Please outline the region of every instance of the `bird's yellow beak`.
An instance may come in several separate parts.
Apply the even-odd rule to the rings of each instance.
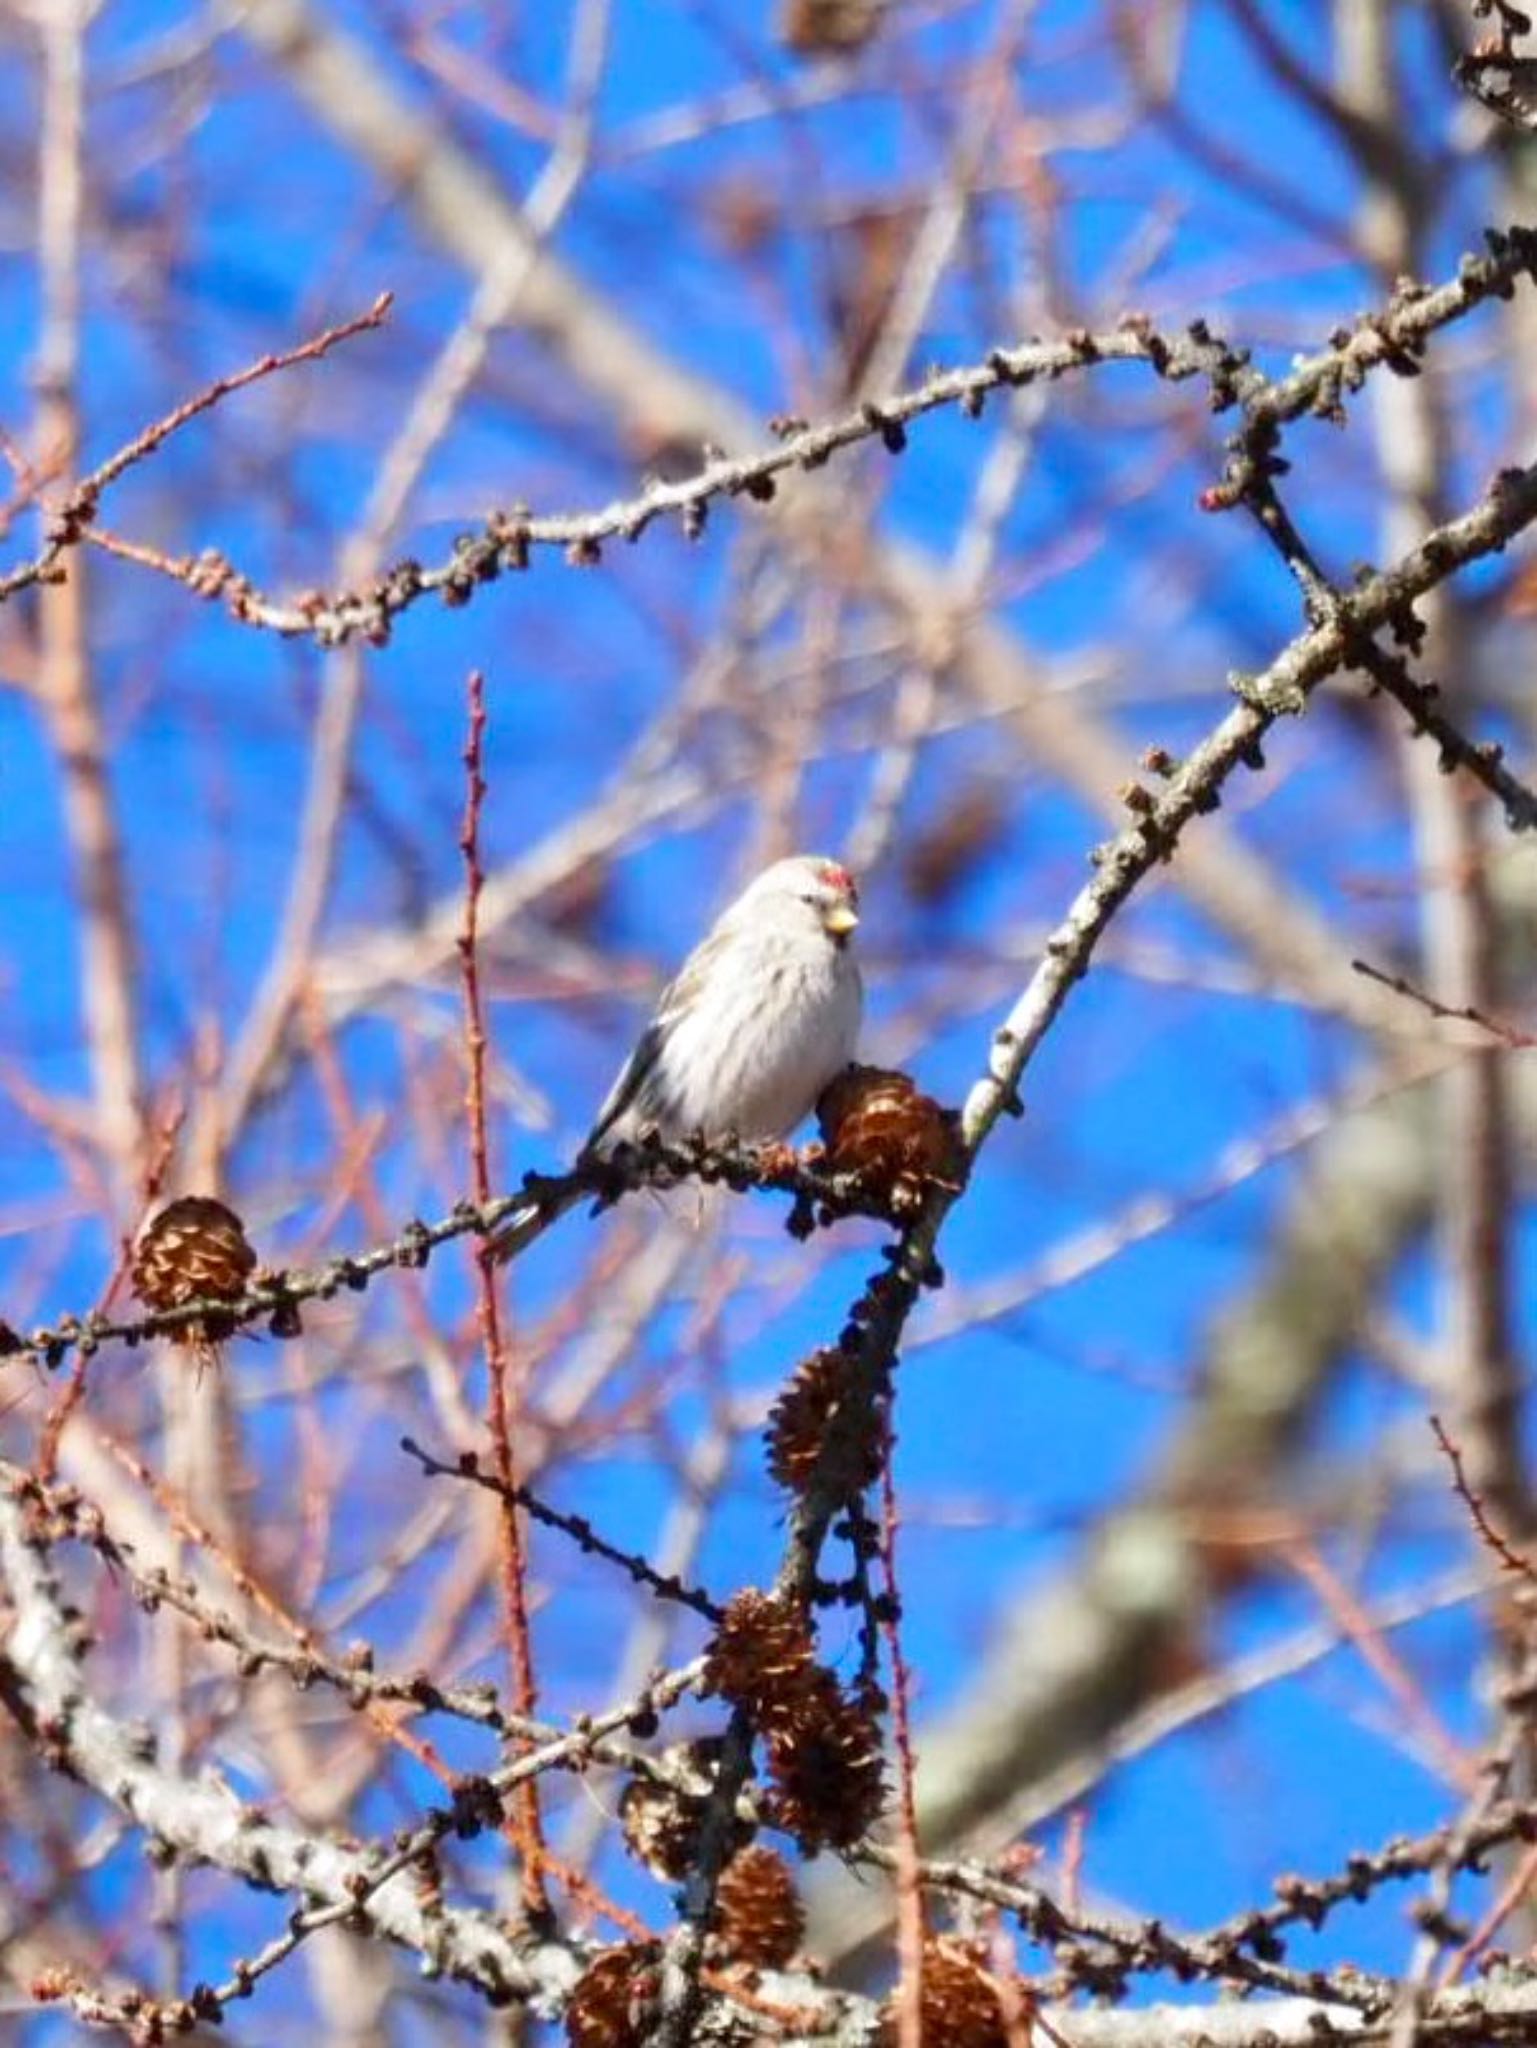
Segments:
[[[844,902],[830,906],[824,917],[824,928],[835,938],[843,938],[858,926],[859,918],[853,908]]]

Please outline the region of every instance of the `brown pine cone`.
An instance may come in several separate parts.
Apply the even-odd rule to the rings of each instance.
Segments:
[[[802,1493],[809,1482],[825,1435],[841,1405],[850,1361],[835,1347],[818,1350],[802,1362],[772,1405],[765,1434],[768,1470],[775,1483],[792,1493]],[[885,1423],[878,1417],[872,1419],[870,1442],[858,1445],[850,1481],[861,1489],[873,1483],[883,1467]]]
[[[762,1845],[740,1849],[721,1874],[717,1891],[716,1943],[726,1962],[773,1969],[786,1967],[798,1951],[804,1935],[805,1917],[788,1863],[775,1851]]]
[[[660,1986],[659,1945],[652,1941],[638,1941],[604,1951],[595,1958],[574,1987],[565,2011],[565,2027],[570,2048],[638,2048],[652,2023]]]
[[[620,1829],[627,1849],[654,1876],[665,1882],[681,1882],[691,1867],[697,1847],[703,1802],[688,1798],[675,1787],[638,1776],[626,1783],[619,1802]]]
[[[826,1848],[847,1849],[863,1838],[877,1823],[885,1802],[884,1766],[879,1727],[869,1705],[842,1692],[831,1672],[818,1666],[815,1685],[808,1690],[798,1717],[771,1730],[768,1743],[769,1776],[772,1786],[770,1805],[774,1823],[792,1835],[807,1856]]]
[[[185,1196],[168,1203],[144,1228],[132,1257],[131,1280],[135,1296],[153,1310],[167,1310],[200,1300],[238,1300],[242,1295],[258,1262],[238,1214],[212,1197]],[[178,1327],[171,1335],[174,1342],[191,1353],[200,1371],[217,1360],[219,1343],[230,1334],[233,1324],[212,1312]]]
[[[720,1737],[702,1737],[675,1743],[662,1752],[661,1761],[689,1775],[688,1787],[636,1775],[625,1787],[618,1804],[621,1829],[627,1848],[652,1874],[663,1881],[678,1882],[685,1878],[696,1860],[701,1825],[718,1771],[722,1745]],[[733,1816],[731,1846],[746,1844],[753,1832],[750,1822]]]
[[[856,1174],[871,1191],[884,1194],[896,1215],[918,1210],[932,1185],[955,1191],[963,1178],[965,1161],[959,1138],[958,1116],[919,1091],[910,1077],[898,1071],[852,1064],[826,1088],[816,1107],[825,1150],[824,1166],[831,1172]]]
[[[820,1668],[815,1661],[811,1629],[805,1614],[774,1595],[749,1587],[731,1597],[708,1652],[702,1691],[719,1695],[749,1710],[765,1733],[800,1716],[809,1691],[818,1681]]]
[[[975,1946],[953,1936],[930,1936],[923,1944],[920,2035],[926,2048],[1010,2048],[1008,2014],[999,1980],[986,1968]],[[899,1993],[888,1999],[883,2017],[881,2040],[884,2048],[895,2048],[900,2033],[896,2007]]]
[[[788,49],[802,56],[851,54],[866,46],[878,28],[886,0],[785,0],[780,17],[779,36]]]

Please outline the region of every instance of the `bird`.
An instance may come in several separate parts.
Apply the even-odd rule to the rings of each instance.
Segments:
[[[765,1143],[781,1142],[809,1114],[823,1090],[853,1060],[862,1016],[862,980],[852,941],[859,921],[858,884],[845,866],[827,855],[797,854],[778,860],[759,873],[723,912],[663,992],[649,1021],[610,1089],[575,1162],[576,1170],[645,1140]],[[557,1197],[530,1199],[488,1243],[496,1258],[509,1258],[588,1191],[578,1186]]]

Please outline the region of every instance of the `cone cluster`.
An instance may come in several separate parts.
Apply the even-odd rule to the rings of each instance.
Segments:
[[[845,1694],[833,1672],[816,1660],[811,1627],[805,1613],[780,1597],[749,1588],[732,1597],[707,1656],[704,1687],[748,1711],[766,1742],[771,1790],[767,1802],[774,1824],[793,1836],[808,1855],[823,1848],[849,1848],[872,1829],[884,1803],[884,1776],[878,1716],[882,1702],[871,1687]]]

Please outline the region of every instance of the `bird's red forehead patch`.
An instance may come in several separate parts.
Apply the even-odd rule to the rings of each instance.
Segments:
[[[821,871],[822,878],[827,885],[852,899],[857,899],[858,891],[855,879],[847,868],[838,863],[829,861],[823,864]]]

